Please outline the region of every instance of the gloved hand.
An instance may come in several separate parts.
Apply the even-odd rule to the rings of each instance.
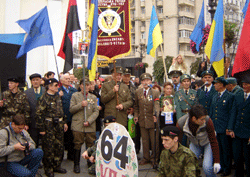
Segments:
[[[214,173],[216,174],[220,171],[221,167],[219,163],[215,163],[214,166]]]

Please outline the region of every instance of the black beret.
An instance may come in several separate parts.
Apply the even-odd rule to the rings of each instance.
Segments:
[[[19,83],[20,82],[18,78],[16,77],[11,77],[10,79],[9,77],[7,81],[16,82],[14,83]]]
[[[107,123],[116,122],[116,118],[113,116],[106,116],[103,121],[105,123]]]
[[[37,77],[41,78],[41,75],[37,73],[33,73],[35,74],[30,75],[29,79],[30,78],[31,81],[33,78],[37,78]]]
[[[45,85],[48,85],[53,83],[56,82],[58,83],[58,80],[54,78],[49,78],[51,79],[47,79],[45,82]]]
[[[166,126],[161,130],[160,134],[161,132],[161,136],[178,136],[180,134],[180,130],[175,126]]]

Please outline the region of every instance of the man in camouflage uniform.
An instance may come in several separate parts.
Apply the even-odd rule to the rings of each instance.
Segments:
[[[94,145],[86,150],[82,155],[83,158],[85,159],[89,159],[92,163],[92,164],[88,169],[88,173],[94,175],[96,175],[95,168],[95,159],[97,146],[98,140],[97,140]],[[103,123],[104,121],[104,126],[107,127],[110,123],[114,123],[116,122],[116,118],[112,116],[108,116],[104,118]]]
[[[64,132],[66,132],[68,128],[64,114],[61,100],[58,94],[57,95],[58,89],[58,80],[52,78],[45,81],[46,93],[42,95],[38,101],[37,109],[36,113],[37,117],[37,127],[39,131],[42,136],[42,148],[44,152],[44,156],[43,161],[45,173],[48,177],[54,177],[54,172],[62,173],[66,173],[67,171],[61,167],[62,160],[64,151],[63,140]]]
[[[18,87],[19,83],[19,81],[18,79],[13,77],[8,79],[8,84],[9,90],[5,91],[2,96],[3,100],[0,101],[0,107],[1,107],[3,111],[2,114],[2,118],[0,124],[0,129],[5,127],[9,125],[10,122],[12,122],[12,118],[17,114],[24,114],[26,124],[25,128],[27,131],[29,127],[28,126],[30,122],[30,108],[28,100],[26,94],[21,91]]]
[[[158,175],[158,177],[182,177],[186,176],[191,177],[197,177],[200,175],[200,171],[197,158],[193,152],[189,149],[183,146],[179,143],[178,142],[178,136],[180,132],[178,128],[174,126],[165,126],[161,131],[162,143],[165,149],[162,152],[160,158],[160,165]]]

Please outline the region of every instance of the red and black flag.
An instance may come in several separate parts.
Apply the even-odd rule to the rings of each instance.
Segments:
[[[65,59],[65,63],[63,72],[65,73],[73,68],[73,52],[72,45],[73,39],[72,41],[73,31],[79,30],[81,29],[80,26],[78,16],[77,5],[76,0],[69,0],[69,2],[67,14],[66,26],[64,36],[61,45],[58,55],[64,59]]]

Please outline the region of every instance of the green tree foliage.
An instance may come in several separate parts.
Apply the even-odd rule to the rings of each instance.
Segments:
[[[236,35],[236,34],[239,30],[239,29],[236,23],[233,23],[226,20],[224,20],[225,30],[225,43],[226,43],[228,48],[230,48],[233,43],[237,42]]]
[[[196,58],[196,61],[192,63],[190,67],[191,67],[190,74],[196,74],[198,70],[199,66],[199,64],[202,60],[202,58]]]
[[[83,68],[78,68],[80,69],[73,69],[73,73],[75,77],[79,80],[81,80],[83,77]],[[85,76],[86,76],[90,75],[88,74],[88,70],[89,69],[85,68]]]
[[[157,57],[159,58],[154,62],[153,67],[153,76],[154,76],[156,81],[159,83],[163,83],[164,81],[164,70],[163,61],[161,57]],[[172,63],[172,61],[173,57],[169,56],[166,56],[165,60],[167,72],[168,72],[169,69]]]

